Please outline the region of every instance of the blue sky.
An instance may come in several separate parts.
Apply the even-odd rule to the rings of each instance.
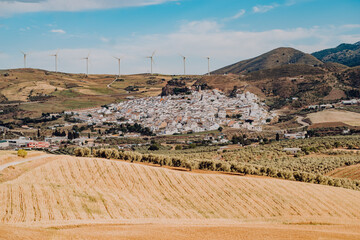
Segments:
[[[180,74],[183,68],[180,54],[188,56],[187,67],[189,74],[204,74],[207,69],[207,56],[211,57],[211,68],[215,69],[245,59],[256,56],[277,47],[293,47],[308,53],[330,47],[334,47],[343,42],[352,43],[360,41],[360,0],[280,0],[276,1],[258,0],[97,0],[0,0],[0,69],[23,67],[21,51],[28,52],[28,67],[54,70],[54,59],[48,55],[59,51],[59,71],[80,73],[85,71],[85,62],[80,59],[90,54],[90,73],[117,73],[117,62],[112,56],[122,57],[122,72],[127,74],[149,72],[150,68],[149,60],[144,57],[156,50],[154,71],[167,74]]]

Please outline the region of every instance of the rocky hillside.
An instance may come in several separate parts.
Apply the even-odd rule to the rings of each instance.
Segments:
[[[213,72],[213,74],[230,74],[228,73],[237,74],[242,74],[251,72],[279,67],[292,64],[297,64],[315,66],[323,64],[322,62],[317,59],[313,56],[292,48],[278,48],[257,57],[239,62],[226,67],[220,69]]]
[[[346,43],[341,44],[335,48],[327,49],[313,53],[312,55],[318,59],[324,62],[333,62],[342,64],[350,67],[359,66],[360,66],[360,41],[354,44],[344,44]]]

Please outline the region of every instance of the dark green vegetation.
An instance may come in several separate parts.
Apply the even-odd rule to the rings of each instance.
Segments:
[[[127,124],[121,124],[109,123],[105,125],[109,125],[111,127],[108,129],[106,129],[105,133],[108,134],[116,134],[120,133],[120,135],[123,135],[127,133],[140,133],[141,135],[150,136],[154,136],[155,134],[147,127],[144,128],[143,126],[137,123],[133,124],[125,123]]]
[[[164,148],[158,150],[154,149],[150,154],[146,153],[123,151],[119,151],[115,149],[88,149],[78,148],[74,151],[77,156],[89,156],[120,159],[134,162],[143,162],[174,167],[180,167],[187,168],[191,170],[195,169],[238,173],[272,177],[304,182],[327,185],[352,189],[360,190],[360,181],[356,181],[349,179],[334,178],[326,175],[337,168],[356,164],[360,164],[360,138],[357,136],[342,136],[340,137],[314,138],[302,140],[277,141],[266,145],[254,145],[232,150],[228,149],[220,150],[219,147],[211,146],[206,147],[204,146],[187,149],[178,148],[171,150]],[[284,148],[300,148],[301,150],[294,155],[284,150]]]
[[[359,66],[360,64],[360,42],[358,42],[354,44],[346,44],[344,43],[334,48],[327,49],[313,53],[312,55],[318,59],[324,62],[333,62],[342,64],[350,67]]]

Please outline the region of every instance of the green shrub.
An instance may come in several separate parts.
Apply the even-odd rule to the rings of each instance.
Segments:
[[[19,149],[17,152],[17,155],[20,157],[25,158],[27,155],[27,151],[23,149]]]

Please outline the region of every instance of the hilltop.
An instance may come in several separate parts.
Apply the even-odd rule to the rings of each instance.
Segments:
[[[217,70],[212,73],[215,74],[230,74],[228,73],[237,74],[243,74],[261,70],[269,69],[286,65],[293,64],[307,65],[314,66],[320,65],[323,63],[311,55],[292,48],[287,48],[281,47],[261,55],[257,57],[242,61],[236,63]]]
[[[213,72],[213,76],[205,76],[201,79],[197,81],[196,85],[205,85],[225,91],[230,92],[235,88],[245,91],[250,91],[269,101],[267,102],[276,108],[280,108],[292,102],[286,102],[286,99],[297,98],[294,107],[299,107],[324,101],[331,101],[343,98],[351,98],[360,96],[359,87],[359,67],[350,68],[340,63],[326,62],[324,63],[313,56],[292,48],[278,48],[254,58],[242,61],[217,70]]]
[[[354,44],[346,44],[344,43],[334,48],[327,49],[313,53],[311,54],[315,57],[323,62],[330,62],[339,63],[350,67],[359,66],[360,64],[360,42],[358,42]]]

